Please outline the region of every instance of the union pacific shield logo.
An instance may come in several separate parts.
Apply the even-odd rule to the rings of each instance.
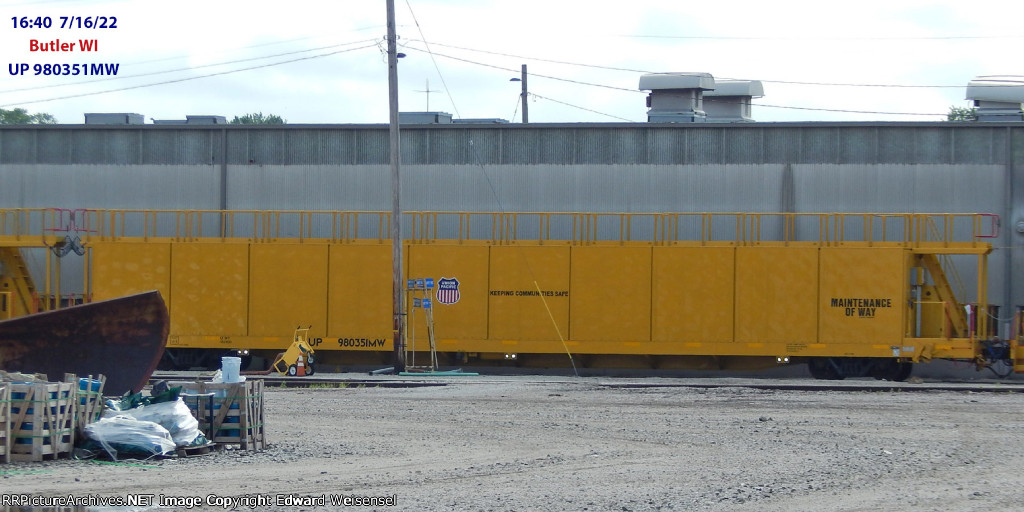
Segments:
[[[438,280],[435,295],[437,302],[442,304],[451,305],[455,303],[460,299],[459,282],[456,278],[445,278],[443,277]]]

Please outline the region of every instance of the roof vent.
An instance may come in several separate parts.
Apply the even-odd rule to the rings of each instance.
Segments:
[[[708,116],[703,109],[703,92],[715,89],[715,80],[710,73],[655,73],[641,75],[638,89],[651,91],[647,98],[648,114],[648,123],[683,123],[704,122]]]
[[[966,99],[972,100],[977,108],[978,121],[1024,121],[1024,112],[1021,107],[1024,102],[1024,76],[1000,75],[1002,76],[980,76],[969,82],[966,92]]]
[[[444,112],[400,112],[398,118],[399,124],[452,124],[452,114]]]
[[[715,81],[715,90],[703,92],[704,100],[704,109],[707,115],[707,122],[753,122],[751,111],[751,103],[753,98],[759,98],[764,96],[763,86],[760,81],[728,80]]]
[[[85,124],[120,125],[139,125],[144,124],[144,116],[136,113],[85,113]]]
[[[225,116],[213,115],[186,115],[186,124],[229,124]]]

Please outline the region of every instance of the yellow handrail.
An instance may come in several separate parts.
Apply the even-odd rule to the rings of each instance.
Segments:
[[[716,242],[750,245],[766,242],[809,242],[832,246],[849,242],[888,243],[911,247],[948,247],[950,243],[984,243],[981,239],[994,236],[986,226],[997,222],[991,214],[859,213],[684,213],[466,212],[437,212],[405,212],[412,240],[423,242],[439,239],[476,240],[492,243],[508,243],[520,240],[563,240],[581,244],[641,242],[668,244],[679,242]],[[75,210],[70,216],[65,209],[0,209],[0,237],[18,241],[37,236],[46,244],[73,231],[84,243],[95,237],[104,240],[126,238],[189,240],[241,238],[259,242],[278,240],[324,240],[336,243],[350,243],[358,239],[384,239],[390,224],[390,214],[378,211],[154,210]],[[490,216],[492,227],[489,235],[469,230],[474,218]],[[731,224],[736,227],[731,239],[721,228]],[[520,221],[524,215],[537,216],[538,222]]]

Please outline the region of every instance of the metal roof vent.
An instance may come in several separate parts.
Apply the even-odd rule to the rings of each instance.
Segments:
[[[999,76],[980,76],[969,82],[966,92],[966,99],[972,100],[977,108],[977,115],[978,121],[1024,121],[1024,112],[1021,107],[1024,102],[1024,76],[1001,75]]]
[[[399,124],[452,124],[452,114],[444,112],[399,112]]]
[[[714,77],[708,73],[678,73],[661,73],[645,74],[640,77],[639,89],[651,91],[647,98],[648,114],[648,123],[682,123],[705,122],[707,115],[703,108],[703,93],[716,87]]]
[[[144,124],[144,116],[136,113],[84,113],[85,124],[121,125],[139,125]]]
[[[225,116],[213,115],[186,115],[186,124],[229,124]]]
[[[751,111],[751,103],[753,98],[759,98],[764,96],[763,86],[760,81],[732,80],[715,81],[715,90],[703,92],[704,100],[704,109],[707,115],[707,122],[753,122]]]

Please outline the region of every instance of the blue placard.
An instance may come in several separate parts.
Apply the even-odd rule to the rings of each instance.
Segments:
[[[423,289],[424,287],[424,280],[422,279],[416,279],[416,288],[419,289]]]
[[[426,299],[423,299],[423,305],[422,307],[426,309],[430,309],[431,307],[431,301],[432,300],[424,298]]]
[[[422,307],[421,304],[421,299],[417,298],[414,298],[413,301],[413,307]]]
[[[407,282],[407,289],[414,289],[415,285],[415,280],[412,279],[408,279]]]
[[[432,289],[434,286],[434,282],[433,278],[426,278],[426,289]]]

